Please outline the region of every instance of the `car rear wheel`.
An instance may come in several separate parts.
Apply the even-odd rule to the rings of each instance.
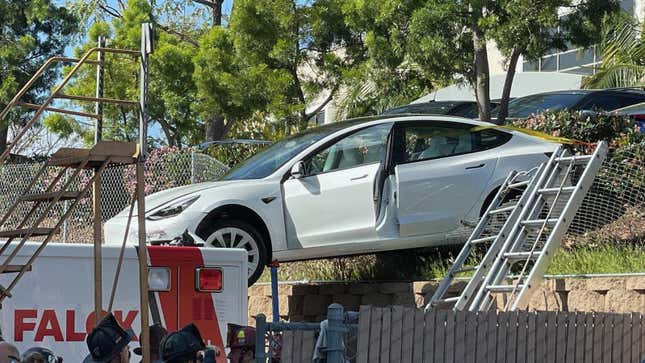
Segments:
[[[257,229],[250,224],[240,220],[229,220],[225,219],[216,222],[204,233],[206,245],[218,248],[242,248],[248,251],[248,285],[250,286],[258,280],[262,273],[267,262],[268,256],[265,242]]]

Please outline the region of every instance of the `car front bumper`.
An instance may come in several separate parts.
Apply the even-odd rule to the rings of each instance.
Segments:
[[[198,225],[206,215],[205,213],[187,210],[173,217],[157,220],[152,220],[146,219],[145,227],[146,229],[146,238],[148,244],[158,244],[170,241],[179,236],[185,231],[195,232]],[[122,244],[128,220],[127,216],[117,216],[107,221],[104,225],[104,236],[105,244],[113,245],[118,244]],[[127,244],[134,244],[138,243],[138,224],[137,217],[133,215],[127,238]]]

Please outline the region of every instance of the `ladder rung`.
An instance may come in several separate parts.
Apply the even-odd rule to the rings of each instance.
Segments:
[[[557,188],[559,187],[550,188],[546,188],[540,189],[539,188],[538,193],[546,195],[554,195],[558,193],[560,191],[563,193],[572,193],[577,188],[574,186],[566,186],[568,187]]]
[[[585,163],[591,159],[593,155],[582,155],[578,156],[571,156],[555,158],[556,162],[567,163],[571,163],[580,164]]]
[[[521,222],[522,225],[529,227],[540,227],[546,224],[548,226],[552,226],[556,224],[557,220],[558,219],[551,219],[545,220],[547,219],[538,219],[536,220],[526,220]]]
[[[453,274],[456,274],[465,272],[474,271],[478,269],[480,267],[477,265],[475,266],[466,266],[456,270],[456,271],[453,272]]]
[[[526,260],[530,258],[536,258],[540,255],[540,251],[534,251],[532,252],[508,252],[503,254],[504,257],[510,260]]]
[[[459,299],[458,295],[457,297],[452,297],[443,299],[439,299],[432,302],[432,304],[436,306],[437,305],[451,303],[457,302]]]
[[[47,193],[34,194],[24,195],[18,198],[22,201],[36,201],[40,202],[45,201],[51,201],[55,199],[60,192],[49,192]],[[67,191],[63,192],[59,200],[59,201],[68,200],[72,200],[77,198],[80,196],[80,192],[76,191]]]
[[[520,291],[523,287],[525,285],[520,284],[518,285],[487,285],[487,289],[491,292],[495,292],[508,293],[515,291]]]
[[[8,265],[3,272],[4,273],[15,273],[20,272],[25,265]],[[27,267],[26,271],[30,271],[32,270],[32,266],[31,265]]]
[[[24,228],[26,229],[10,230],[4,231],[0,231],[0,238],[21,238],[27,235],[30,229],[28,228]],[[32,237],[37,236],[44,236],[48,235],[53,232],[53,228],[49,228],[37,227],[39,228],[34,228],[31,234]]]
[[[512,206],[508,206],[492,210],[489,213],[489,215],[492,215],[510,211],[514,210],[517,205],[510,205]]]
[[[507,189],[512,189],[526,186],[529,184],[530,180],[525,180],[527,181],[523,181],[514,183],[507,185]]]
[[[495,235],[493,236],[485,237],[477,239],[471,240],[470,243],[471,244],[473,245],[478,244],[494,241],[498,236],[499,235]]]

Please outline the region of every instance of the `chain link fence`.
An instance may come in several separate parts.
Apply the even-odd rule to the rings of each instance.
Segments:
[[[152,151],[145,165],[145,195],[163,190],[189,184],[218,180],[228,171],[229,167],[212,157],[192,150],[159,149]],[[106,221],[114,216],[130,205],[136,184],[135,165],[116,165],[106,169],[101,178],[101,197],[102,221]],[[11,163],[0,167],[0,211],[4,215],[13,204],[16,199],[26,191],[32,181],[44,163],[31,163]],[[90,187],[90,192],[80,200],[60,229],[59,234],[52,240],[62,242],[89,243],[93,242],[92,231],[93,210],[92,205],[92,191]],[[22,202],[2,227],[8,229],[18,228],[23,220],[23,226],[28,227],[38,218],[46,214],[41,225],[53,226],[72,204],[72,199],[55,204],[51,210],[47,211],[44,203],[32,212],[33,203]],[[75,191],[79,190],[89,182],[93,172],[89,170],[82,170],[75,179],[73,169],[63,170],[59,168],[46,166],[42,177],[29,189],[31,193],[44,192],[61,171],[58,187],[71,180],[68,190]]]

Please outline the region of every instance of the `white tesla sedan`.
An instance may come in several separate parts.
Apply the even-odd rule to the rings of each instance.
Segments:
[[[314,128],[276,143],[229,172],[222,180],[179,187],[156,193],[146,197],[146,232],[150,243],[164,243],[189,230],[214,247],[236,247],[248,250],[250,284],[256,281],[266,264],[272,260],[289,261],[348,255],[462,242],[510,171],[529,169],[546,160],[556,145],[520,132],[486,127],[495,125],[462,118],[424,115],[391,115],[383,117],[355,119]],[[121,243],[128,216],[128,208],[105,224],[105,243]],[[136,243],[137,228],[135,218],[128,239]]]

